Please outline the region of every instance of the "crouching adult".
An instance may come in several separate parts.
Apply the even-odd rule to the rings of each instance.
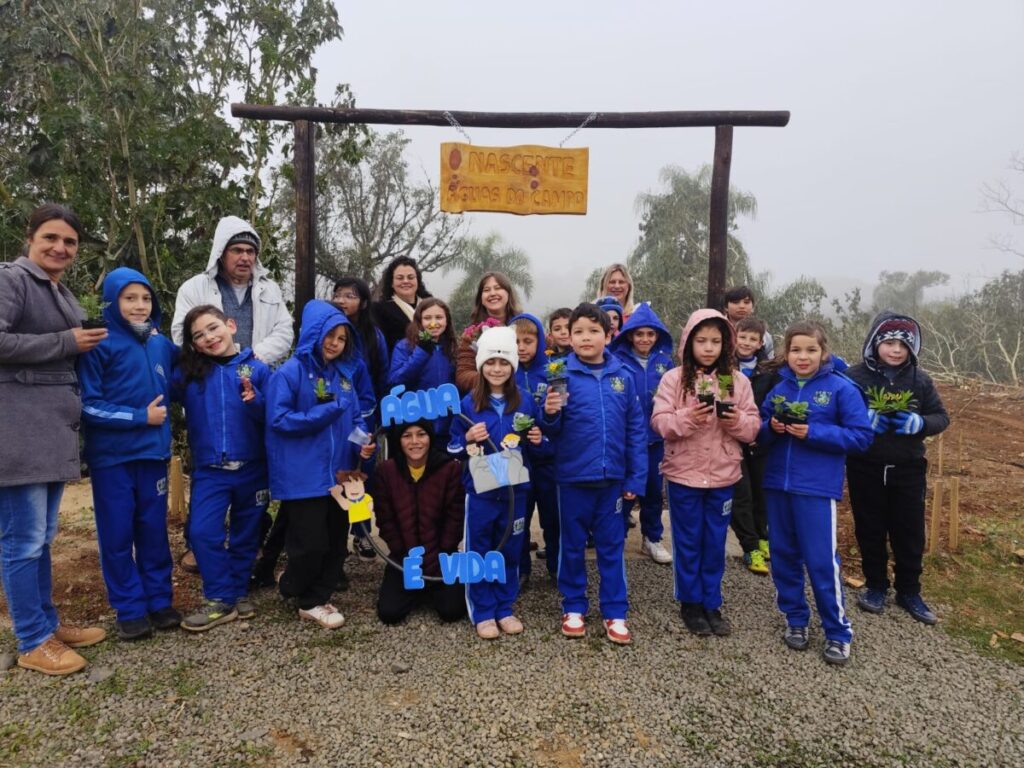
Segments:
[[[440,576],[439,554],[456,552],[463,535],[464,492],[459,464],[448,456],[443,447],[435,445],[431,421],[421,420],[391,428],[388,437],[391,458],[377,465],[374,481],[374,507],[380,536],[388,546],[391,559],[400,564],[414,547],[424,547],[421,566],[424,576]],[[443,622],[457,621],[466,615],[465,592],[462,585],[426,580],[423,589],[405,590],[403,572],[389,564],[385,569],[378,597],[377,609],[380,620],[386,624],[398,624],[419,604],[425,603],[435,610]]]

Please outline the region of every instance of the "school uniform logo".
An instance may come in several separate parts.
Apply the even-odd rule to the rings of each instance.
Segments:
[[[832,392],[825,390],[817,390],[813,397],[813,402],[818,405],[823,406],[829,405],[832,397]]]
[[[263,489],[257,491],[255,495],[255,502],[257,506],[269,506],[270,494],[269,489]]]
[[[660,376],[665,374],[668,370],[668,366],[664,363],[657,363],[655,367],[656,372]]]
[[[166,477],[164,477],[157,480],[156,485],[157,496],[166,496],[168,489],[168,481]]]
[[[625,380],[620,377],[612,377],[610,380],[611,387],[614,392],[619,393],[624,392],[625,388]]]
[[[722,512],[722,516],[727,516],[731,514],[733,500],[729,499],[723,503]]]
[[[154,367],[155,372],[162,377],[166,379],[165,371],[162,364],[157,363]]]
[[[534,396],[535,401],[539,403],[544,400],[548,387],[547,383],[542,382],[538,384]]]
[[[519,518],[514,521],[513,528],[513,535],[517,535],[523,533],[525,529],[525,518]]]
[[[621,514],[623,509],[623,499],[621,496],[616,499],[616,502],[614,512],[616,514]]]
[[[340,380],[340,387],[343,392],[348,392],[352,390],[352,384],[347,378],[343,377]]]

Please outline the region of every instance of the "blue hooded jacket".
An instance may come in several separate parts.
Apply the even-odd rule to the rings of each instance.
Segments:
[[[440,345],[434,345],[430,354],[418,345],[411,345],[407,338],[397,342],[394,347],[387,382],[388,389],[401,385],[405,386],[406,391],[424,390],[437,387],[447,383],[454,383],[455,364]],[[446,439],[451,426],[451,416],[446,416],[432,421],[434,434]]]
[[[307,303],[303,311],[298,343],[294,355],[271,375],[266,392],[266,444],[272,497],[283,500],[324,497],[335,483],[336,470],[357,468],[359,447],[347,439],[355,426],[367,429],[360,407],[357,380],[360,375],[368,384],[369,378],[363,361],[357,356],[323,363],[322,344],[327,335],[339,325],[349,326],[350,341],[354,332],[345,315],[328,302],[314,300]],[[325,380],[327,389],[336,399],[325,403],[318,402],[314,388],[319,377]]]
[[[618,335],[612,341],[609,347],[628,368],[634,380],[648,428],[648,444],[663,442],[663,438],[650,427],[654,396],[663,375],[675,365],[672,359],[673,341],[671,335],[660,319],[648,303],[641,303],[636,308]],[[657,337],[645,364],[632,346],[629,333],[639,328],[649,328],[656,331]]]
[[[158,334],[147,336],[144,342],[135,336],[129,322],[121,314],[118,304],[120,293],[131,283],[141,284],[149,290],[152,297],[151,319],[154,328],[158,327],[162,316],[158,300],[147,278],[135,269],[121,267],[110,272],[104,280],[102,296],[107,305],[102,311],[110,334],[99,345],[78,359],[78,373],[82,390],[82,416],[85,432],[85,459],[92,468],[99,469],[137,460],[167,461],[170,456],[170,418],[157,427],[147,424],[147,406],[158,396],[164,397],[159,405],[170,406],[170,384],[179,353],[178,348],[167,338]]]
[[[542,321],[532,314],[524,313],[511,318],[508,324],[513,327],[517,320],[527,320],[536,326],[538,340],[536,353],[532,361],[527,365],[520,364],[515,373],[516,383],[521,390],[531,395],[538,408],[542,407],[547,388],[547,380],[546,365],[548,358],[545,352],[546,348],[546,340]]]
[[[830,497],[837,500],[842,497],[846,453],[862,453],[872,442],[873,434],[866,407],[857,386],[844,376],[834,372],[831,361],[825,360],[815,375],[801,383],[788,364],[779,370],[781,380],[767,395],[761,406],[762,426],[757,437],[757,444],[767,451],[763,488],[805,495]],[[784,396],[787,402],[810,402],[807,421],[809,429],[806,439],[799,439],[787,434],[776,434],[768,424],[775,409],[771,399],[778,395]]]
[[[186,384],[180,371],[175,375],[173,385],[184,406],[188,433],[188,440],[194,466],[218,466],[225,463],[239,461],[266,461],[264,426],[265,422],[265,392],[271,373],[268,366],[256,358],[250,348],[246,348],[225,364],[213,363],[206,377],[201,380],[192,380]],[[253,400],[244,403],[241,396],[241,375],[238,370],[247,365],[255,396]]]
[[[548,415],[540,408],[540,427],[556,444],[556,473],[560,483],[623,482],[623,491],[643,495],[647,477],[647,427],[632,375],[618,357],[606,352],[604,366],[599,373],[585,365],[573,353],[568,356],[566,364],[569,398],[564,407],[554,415]]]

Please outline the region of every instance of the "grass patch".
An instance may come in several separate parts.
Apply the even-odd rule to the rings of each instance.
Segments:
[[[993,634],[1000,632],[1007,636],[1024,631],[1024,566],[1017,562],[1013,550],[1020,548],[1024,535],[1024,521],[1018,520],[987,521],[982,539],[970,539],[963,543],[961,553],[954,555],[936,555],[926,557],[922,580],[926,600],[951,607],[939,625],[951,634],[965,639],[982,654],[1005,659],[1024,665],[1024,644],[1011,639],[997,637],[995,646],[990,645]]]
[[[108,768],[129,768],[137,764],[153,744],[149,739],[141,739],[133,742],[124,754],[111,758],[107,763]]]
[[[83,721],[88,724],[92,722],[95,716],[95,706],[78,692],[72,691],[65,696],[60,703],[58,709],[61,716],[70,724],[75,725]]]
[[[0,725],[0,763],[7,764],[14,764],[14,759],[37,747],[44,736],[41,731],[30,729],[25,725],[13,723]]]

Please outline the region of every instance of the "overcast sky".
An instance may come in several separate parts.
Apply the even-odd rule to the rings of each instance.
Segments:
[[[1010,176],[1006,167],[1012,153],[1024,150],[1024,4],[1021,0],[833,3],[750,0],[743,2],[494,2],[337,0],[345,39],[319,52],[320,101],[328,101],[337,82],[350,82],[359,107],[499,111],[791,110],[787,128],[735,128],[731,183],[758,198],[757,220],[742,220],[739,233],[757,271],[770,270],[777,284],[810,274],[832,287],[874,282],[880,270],[940,269],[953,275],[954,288],[974,287],[1003,269],[1024,269],[1024,260],[993,251],[988,238],[1014,230],[1008,221],[981,211],[981,185]],[[589,269],[626,258],[638,239],[637,193],[658,189],[658,170],[671,163],[692,171],[711,160],[715,133],[712,128],[580,131],[567,146],[590,147],[589,213],[585,216],[518,216],[484,213],[466,214],[473,235],[495,231],[530,254],[538,287],[530,306],[537,310],[577,300]],[[411,127],[410,161],[437,182],[440,142],[463,140],[453,128]],[[475,145],[559,144],[568,130],[468,129]],[[447,283],[432,275],[427,285],[444,289]]]

